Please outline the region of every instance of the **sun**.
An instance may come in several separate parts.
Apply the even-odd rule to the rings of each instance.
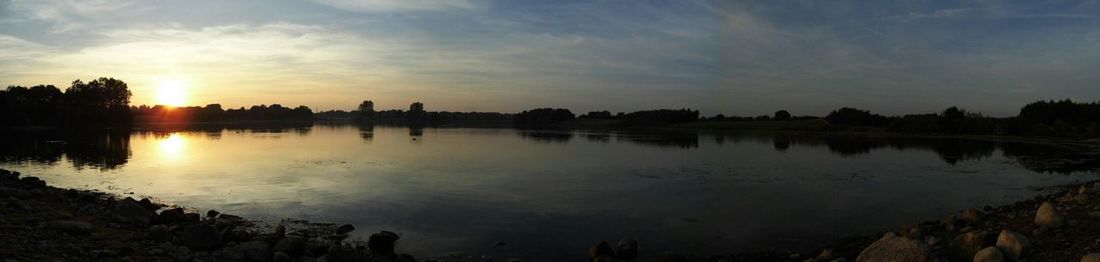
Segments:
[[[175,107],[184,106],[187,101],[186,84],[183,80],[166,80],[159,83],[156,96],[157,103],[162,105]]]

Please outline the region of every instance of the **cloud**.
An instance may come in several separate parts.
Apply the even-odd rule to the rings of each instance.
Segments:
[[[55,33],[66,32],[79,29],[86,28],[86,22],[89,17],[103,16],[107,13],[123,9],[130,6],[136,2],[128,0],[98,0],[78,1],[56,0],[13,0],[7,3],[7,11],[14,15],[20,16],[24,19],[40,21],[50,24],[50,31]]]
[[[435,11],[457,9],[473,9],[481,7],[482,3],[478,3],[473,0],[315,0],[316,2],[337,8],[353,12],[373,13],[382,12],[409,11]]]

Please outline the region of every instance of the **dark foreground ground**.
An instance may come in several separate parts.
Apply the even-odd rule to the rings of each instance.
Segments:
[[[299,221],[284,221],[277,227],[214,211],[199,214],[177,207],[166,206],[144,199],[122,198],[102,193],[49,187],[43,180],[0,169],[0,261],[372,261],[517,261],[509,259],[474,257],[415,258],[395,251],[399,235],[386,231],[375,233],[365,242],[344,240],[354,228],[350,225],[322,224]],[[964,210],[956,214],[949,214],[942,220],[902,226],[886,234],[840,240],[830,244],[830,248],[814,254],[766,253],[745,253],[708,257],[665,254],[656,256],[662,261],[1026,261],[1100,261],[1100,253],[1091,258],[1085,255],[1100,251],[1100,182],[1087,182],[1063,187],[1056,193],[1037,197],[1006,206]],[[630,239],[617,243],[598,242],[588,252],[594,261],[629,261],[640,253],[645,257],[654,257]]]

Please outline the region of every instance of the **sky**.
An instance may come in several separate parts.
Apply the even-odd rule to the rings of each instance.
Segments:
[[[185,96],[187,105],[221,104],[227,108],[260,104],[307,105],[315,110],[352,109],[362,100],[371,99],[379,109],[404,108],[417,100],[429,110],[514,112],[537,107],[563,107],[581,113],[593,110],[626,111],[662,108],[696,108],[706,115],[760,115],[784,109],[796,115],[822,115],[845,105],[887,114],[936,112],[953,105],[995,116],[1015,115],[1023,104],[1042,99],[1099,100],[1100,89],[1100,1],[604,1],[361,0],[117,1],[0,0],[0,86],[50,84],[65,88],[72,80],[112,77],[126,81],[134,94],[132,104],[154,104],[164,101],[165,87],[178,88],[168,96]]]

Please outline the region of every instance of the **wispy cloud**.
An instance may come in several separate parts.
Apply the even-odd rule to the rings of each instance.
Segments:
[[[377,13],[382,12],[405,11],[435,11],[455,9],[471,9],[483,7],[485,3],[479,3],[474,0],[314,0],[319,3],[354,12]]]
[[[1100,7],[1086,3],[1060,8],[1024,3],[965,2],[948,4],[872,2],[718,2],[696,1],[655,2],[387,1],[267,1],[260,4],[245,2],[190,1],[181,7],[177,2],[105,1],[0,1],[0,75],[5,84],[66,83],[76,77],[117,76],[129,82],[141,104],[160,77],[189,77],[197,87],[196,102],[221,102],[229,106],[265,103],[305,104],[319,108],[351,108],[362,98],[373,98],[383,108],[403,107],[418,99],[434,109],[516,111],[535,106],[563,106],[579,110],[626,110],[691,106],[708,113],[759,114],[785,108],[799,114],[820,114],[840,106],[859,106],[888,113],[935,110],[955,104],[995,114],[1010,114],[1023,102],[1044,98],[1100,99],[1092,84],[1100,80],[1089,72],[1100,70],[1100,21],[1091,17]]]

